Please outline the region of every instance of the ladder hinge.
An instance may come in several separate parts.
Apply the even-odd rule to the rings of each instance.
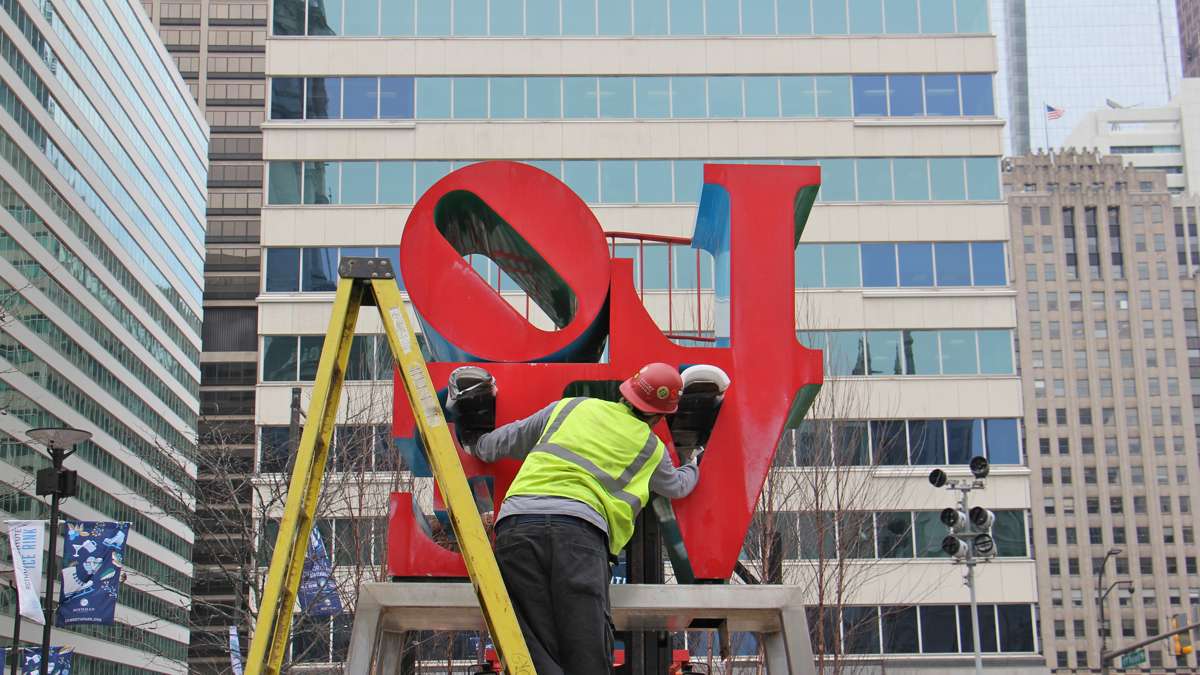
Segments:
[[[346,257],[341,259],[338,270],[339,277],[346,279],[394,279],[396,275],[391,260],[385,257]]]

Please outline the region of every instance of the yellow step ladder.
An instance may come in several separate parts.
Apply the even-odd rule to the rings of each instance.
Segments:
[[[246,675],[279,675],[285,656],[300,579],[328,457],[328,451],[360,307],[374,305],[379,309],[388,344],[397,363],[435,479],[441,492],[471,580],[498,653],[508,673],[515,675],[535,675],[534,667],[447,424],[398,287],[390,259],[351,257],[341,259],[335,300],[314,383],[306,425],[302,433],[290,481],[286,503],[262,596],[258,605],[258,617],[246,665]]]

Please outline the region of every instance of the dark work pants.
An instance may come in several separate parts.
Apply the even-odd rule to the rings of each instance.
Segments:
[[[568,516],[509,516],[498,523],[495,549],[498,563],[538,675],[607,675],[611,673],[613,638],[610,620],[608,592],[611,574],[608,562],[606,537],[602,531],[582,520]]]

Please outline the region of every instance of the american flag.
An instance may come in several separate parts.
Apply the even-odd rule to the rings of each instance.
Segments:
[[[1046,116],[1048,120],[1057,120],[1061,118],[1064,114],[1064,110],[1046,104],[1045,107]]]

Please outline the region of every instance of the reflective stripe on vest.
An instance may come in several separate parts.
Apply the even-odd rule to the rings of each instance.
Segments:
[[[610,546],[614,553],[622,548],[632,533],[633,519],[644,506],[649,496],[648,485],[652,470],[647,471],[648,464],[662,457],[665,447],[655,434],[626,410],[614,408],[617,404],[593,399],[575,398],[559,402],[538,443],[531,451],[508,494],[547,495],[572,498],[596,508],[609,524]],[[593,487],[586,487],[586,480],[572,477],[581,474],[594,479]],[[572,416],[578,407],[589,401],[588,409]],[[634,448],[638,451],[625,463]],[[590,457],[581,453],[587,448]]]

